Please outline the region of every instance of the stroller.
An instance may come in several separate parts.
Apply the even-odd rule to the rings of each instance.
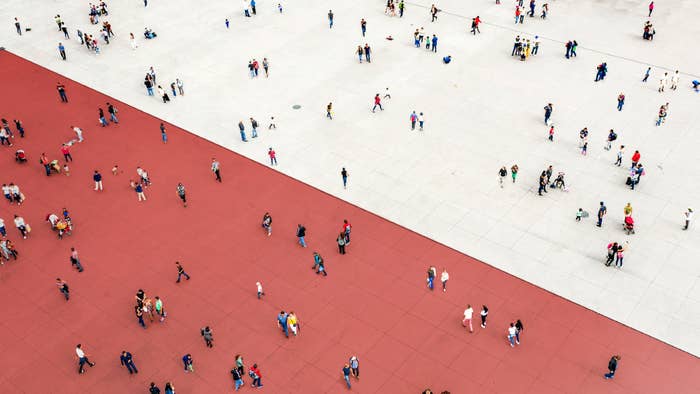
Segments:
[[[623,228],[625,231],[627,235],[634,234],[635,234],[634,225],[634,219],[630,216],[626,216],[623,223]]]
[[[15,152],[15,158],[16,162],[21,163],[23,163],[27,161],[27,159],[25,151],[21,149],[20,149]]]

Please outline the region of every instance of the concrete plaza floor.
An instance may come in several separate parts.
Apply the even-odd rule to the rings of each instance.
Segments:
[[[692,38],[700,36],[692,2],[671,1],[658,4],[651,19],[658,33],[653,41],[641,40],[642,25],[647,19],[647,1],[575,2],[551,1],[548,20],[525,17],[525,24],[513,24],[514,4],[509,1],[497,6],[491,1],[441,1],[438,22],[430,23],[428,1],[408,1],[404,18],[385,16],[383,1],[306,1],[301,4],[286,4],[282,15],[276,9],[278,1],[259,1],[257,17],[243,18],[243,2],[150,1],[146,9],[141,1],[110,2],[108,19],[117,35],[98,57],[76,43],[75,28],[96,35],[98,28],[89,24],[87,2],[6,0],[0,8],[2,46],[24,57],[260,162],[267,162],[267,148],[275,148],[279,162],[278,170],[689,352],[700,355],[700,228],[682,231],[683,213],[689,206],[700,210],[700,177],[695,169],[700,139],[693,129],[700,119],[699,96],[689,88],[691,79],[700,79],[700,55],[692,47]],[[602,149],[610,128],[615,129],[626,148],[625,165],[634,150],[640,150],[646,174],[634,192],[625,186],[627,170],[613,166],[616,150]],[[159,81],[184,80],[186,94],[166,104],[146,95],[142,80],[149,66],[154,66]],[[536,195],[538,176],[549,164],[566,173],[569,192],[551,191],[543,197]],[[540,54],[522,63],[509,56],[515,34],[541,35]],[[279,127],[273,131],[261,130],[259,139],[241,142],[236,124],[253,116],[265,128],[271,115]],[[603,266],[606,245],[611,241],[630,242],[623,270]],[[438,54],[412,47],[413,30],[420,27],[439,37]],[[602,229],[595,228],[593,217],[576,224],[574,217],[578,207],[595,214],[599,201],[605,201],[609,211]],[[682,74],[678,91],[656,92],[659,76],[678,68]],[[270,77],[248,78],[248,60],[270,58]],[[625,203],[633,204],[637,234],[626,237],[621,228]],[[554,103],[555,143],[548,142],[542,107],[548,102]],[[518,182],[498,188],[497,170],[519,164]],[[385,110],[371,114],[372,97],[389,86],[392,98],[384,101]],[[354,51],[366,42],[373,46],[372,64],[358,63]],[[425,132],[409,131],[409,113],[425,112]],[[579,129],[590,129],[588,156],[581,156],[577,146]],[[575,38],[580,44],[577,59],[564,59],[564,42]],[[484,22],[479,36],[469,35],[467,17],[479,15]],[[658,128],[654,124],[659,105],[670,102],[668,122]],[[607,61],[609,73],[604,82],[593,83],[596,64]],[[65,41],[52,19],[59,13],[70,30],[71,40]],[[15,35],[12,18],[16,16],[33,31]],[[343,190],[339,173],[342,166],[350,171],[349,189]],[[80,125],[88,135],[99,132],[95,102],[95,124]],[[627,96],[623,112],[616,111],[616,97],[621,91]],[[61,60],[56,49],[59,41],[67,46],[68,61]],[[158,39],[143,40],[144,26],[158,32]],[[654,68],[648,84],[639,82],[648,64]],[[325,105],[333,101],[334,120],[325,120]],[[335,13],[335,26],[329,30],[326,17],[329,7]],[[132,51],[127,33],[136,34],[140,46]],[[367,38],[361,37],[359,19],[368,20]],[[159,138],[159,130],[143,130],[143,138]],[[446,54],[454,56],[450,65],[440,63]],[[54,86],[27,86],[28,91]],[[226,168],[222,171],[235,176],[236,169]],[[450,278],[456,287],[461,278]]]

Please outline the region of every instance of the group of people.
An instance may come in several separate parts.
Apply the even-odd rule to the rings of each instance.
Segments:
[[[164,103],[170,102],[170,97],[167,90],[160,85],[156,83],[156,73],[152,65],[147,72],[144,78],[144,84],[147,90],[147,94],[150,96],[154,96],[154,87],[156,87],[158,95]],[[169,86],[171,95],[172,94],[175,98],[179,93],[180,97],[185,95],[184,88],[184,82],[178,78],[173,82],[171,82]]]
[[[249,61],[248,65],[249,73],[251,78],[255,78],[258,77],[260,64],[259,63],[256,59],[253,59]],[[269,62],[267,58],[263,58],[262,65],[264,72],[266,77],[269,77]]]
[[[392,16],[396,16],[396,8],[398,8],[399,12],[399,17],[403,17],[405,6],[404,0],[399,0],[398,2],[398,6],[396,5],[395,0],[387,0],[387,2],[384,13],[387,15]]]
[[[643,39],[646,40],[653,40],[655,34],[655,30],[652,23],[650,21],[646,21],[644,24],[643,29]]]
[[[518,0],[516,5],[515,12],[515,24],[523,24],[525,14],[531,17],[535,17],[535,12],[536,4],[535,0],[529,0],[529,11],[526,12],[524,7],[523,0]],[[541,7],[541,11],[540,16],[542,19],[546,19],[548,12],[548,3],[544,3]],[[496,4],[500,3],[498,0]]]
[[[154,322],[157,317],[161,323],[165,321],[167,314],[163,307],[163,302],[158,295],[154,300],[148,297],[142,288],[138,290],[135,296],[136,302],[134,309],[135,315],[139,323],[145,330],[146,326],[144,319],[144,314],[148,316],[150,322]]]
[[[62,239],[64,235],[71,235],[73,230],[73,223],[68,210],[65,208],[63,208],[62,213],[62,217],[60,217],[54,213],[47,214],[46,220],[50,225],[52,230],[57,232],[58,239]]]
[[[522,61],[524,61],[531,56],[537,55],[539,48],[540,43],[539,36],[534,36],[533,40],[521,38],[520,35],[517,35],[514,41],[511,56],[516,56]]]
[[[414,44],[416,48],[420,48],[425,40],[425,50],[432,50],[432,52],[437,52],[438,37],[434,33],[431,38],[430,34],[424,33],[423,27],[415,30],[414,35]]]

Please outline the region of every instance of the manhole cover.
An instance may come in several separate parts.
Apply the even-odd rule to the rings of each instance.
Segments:
[[[296,104],[291,107],[294,109],[300,109],[301,107],[301,105]]]

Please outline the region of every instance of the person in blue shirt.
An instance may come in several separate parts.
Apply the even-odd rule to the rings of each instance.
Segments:
[[[250,3],[250,5],[253,15],[256,15],[256,4],[255,0],[251,0]]]
[[[451,61],[451,56],[449,55],[444,57],[443,56],[443,61],[445,64],[449,64]]]
[[[66,55],[65,48],[62,43],[59,43],[58,48],[60,55],[63,60],[66,60]]]
[[[343,376],[349,390],[351,387],[351,385],[349,377],[350,377],[351,369],[347,363],[346,363],[342,369]]]
[[[133,361],[132,355],[131,353],[126,351],[122,351],[120,358],[121,365],[126,367],[129,372],[129,374],[138,373],[138,371]]]
[[[287,314],[283,311],[281,311],[277,318],[278,322],[278,326],[282,329],[284,333],[287,338],[289,337],[288,332],[287,318]]]
[[[434,36],[433,34],[432,41],[432,52],[436,52],[437,51],[437,47],[438,39],[435,34]]]

